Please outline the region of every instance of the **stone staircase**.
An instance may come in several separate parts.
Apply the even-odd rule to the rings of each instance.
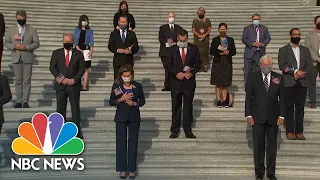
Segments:
[[[301,28],[303,39],[307,32],[313,30],[313,19],[319,12],[320,8],[307,6],[299,0],[268,0],[264,1],[244,0],[221,0],[213,1],[205,0],[197,1],[187,0],[181,1],[159,0],[128,0],[129,7],[136,20],[137,27],[135,31],[140,45],[140,49],[135,58],[136,81],[142,82],[147,100],[146,104],[141,110],[142,120],[140,133],[138,155],[138,171],[139,179],[216,179],[220,180],[243,179],[253,179],[254,173],[251,128],[247,126],[244,116],[243,55],[244,46],[241,42],[243,27],[251,23],[251,14],[260,13],[262,17],[262,21],[269,29],[272,40],[267,49],[268,54],[274,58],[274,69],[278,71],[277,58],[278,49],[288,42],[289,30],[294,27]],[[107,48],[109,34],[113,30],[112,23],[113,16],[117,9],[119,0],[100,1],[94,0],[81,1],[71,0],[49,0],[45,1],[35,0],[22,1],[1,0],[0,12],[5,15],[6,25],[10,26],[15,24],[15,11],[20,8],[27,11],[29,24],[37,28],[40,39],[41,46],[36,52],[36,58],[32,80],[32,90],[30,102],[31,109],[16,109],[12,108],[14,100],[6,105],[4,130],[0,137],[0,179],[49,179],[58,178],[62,180],[69,179],[116,179],[118,175],[115,171],[115,126],[113,120],[115,109],[107,104],[113,80],[112,55]],[[87,14],[90,19],[90,24],[94,31],[95,41],[95,49],[90,76],[90,92],[81,92],[81,105],[82,123],[85,140],[85,152],[81,155],[85,160],[85,170],[81,172],[75,171],[11,171],[11,159],[14,155],[11,150],[11,141],[17,137],[17,128],[21,122],[29,121],[35,112],[54,112],[56,104],[55,93],[52,87],[52,76],[48,69],[52,51],[62,46],[61,39],[63,33],[72,33],[81,14]],[[235,108],[215,108],[213,102],[215,98],[214,87],[210,85],[210,73],[197,73],[197,87],[194,102],[194,133],[199,137],[195,140],[186,139],[182,136],[175,140],[169,139],[171,120],[171,101],[169,92],[161,92],[164,74],[161,62],[158,56],[159,44],[157,39],[159,27],[166,22],[167,11],[176,11],[176,23],[188,30],[192,42],[191,24],[199,6],[206,7],[207,16],[211,19],[213,31],[211,37],[217,36],[217,27],[220,22],[228,23],[229,31],[228,35],[236,39],[237,54],[234,58],[234,66],[233,85],[229,90],[235,94]],[[305,134],[308,141],[288,141],[285,137],[284,128],[280,127],[277,166],[277,175],[283,179],[319,179],[320,173],[320,110],[306,108],[305,119]],[[15,98],[14,80],[9,53],[6,49],[2,63],[2,72],[8,76],[13,96]],[[320,102],[320,87],[316,91]],[[68,116],[72,115],[69,109]]]

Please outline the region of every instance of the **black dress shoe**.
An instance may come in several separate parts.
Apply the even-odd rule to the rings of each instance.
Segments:
[[[22,104],[21,103],[17,103],[12,107],[17,108],[22,108]]]
[[[258,180],[263,180],[264,179],[264,175],[256,175],[255,179]]]
[[[132,176],[129,176],[129,179],[135,179],[136,177],[136,175]]]
[[[178,138],[179,137],[179,133],[172,133],[170,136],[171,139]]]
[[[23,103],[23,108],[30,108],[29,104],[27,103]]]
[[[167,87],[166,87],[161,90],[162,91],[171,91],[171,89]]]
[[[125,175],[123,176],[119,175],[119,178],[122,179],[126,179],[128,177]]]
[[[277,180],[277,177],[273,175],[272,176],[268,176],[268,180]]]
[[[190,134],[186,134],[186,138],[195,139],[196,139],[196,136],[192,133],[188,133]]]

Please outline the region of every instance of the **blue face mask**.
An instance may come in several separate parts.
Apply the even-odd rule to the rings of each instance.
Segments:
[[[260,23],[260,21],[258,20],[253,20],[253,24],[254,26],[258,26]]]

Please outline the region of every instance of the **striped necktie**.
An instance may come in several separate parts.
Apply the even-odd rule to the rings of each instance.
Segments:
[[[265,75],[264,80],[264,85],[267,92],[268,92],[269,88],[269,84],[267,75]]]

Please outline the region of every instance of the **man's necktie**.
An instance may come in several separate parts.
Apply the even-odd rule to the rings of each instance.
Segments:
[[[67,67],[69,66],[69,61],[70,63],[69,58],[70,58],[69,51],[67,51],[67,53],[65,57],[66,68]]]
[[[266,74],[265,76],[264,79],[264,85],[267,92],[268,92],[269,86],[268,78]]]
[[[124,43],[126,39],[125,34],[125,30],[122,30],[122,38],[121,38],[123,43]]]
[[[184,49],[186,48],[182,48],[181,53],[182,64],[184,64],[186,57],[185,50]]]

